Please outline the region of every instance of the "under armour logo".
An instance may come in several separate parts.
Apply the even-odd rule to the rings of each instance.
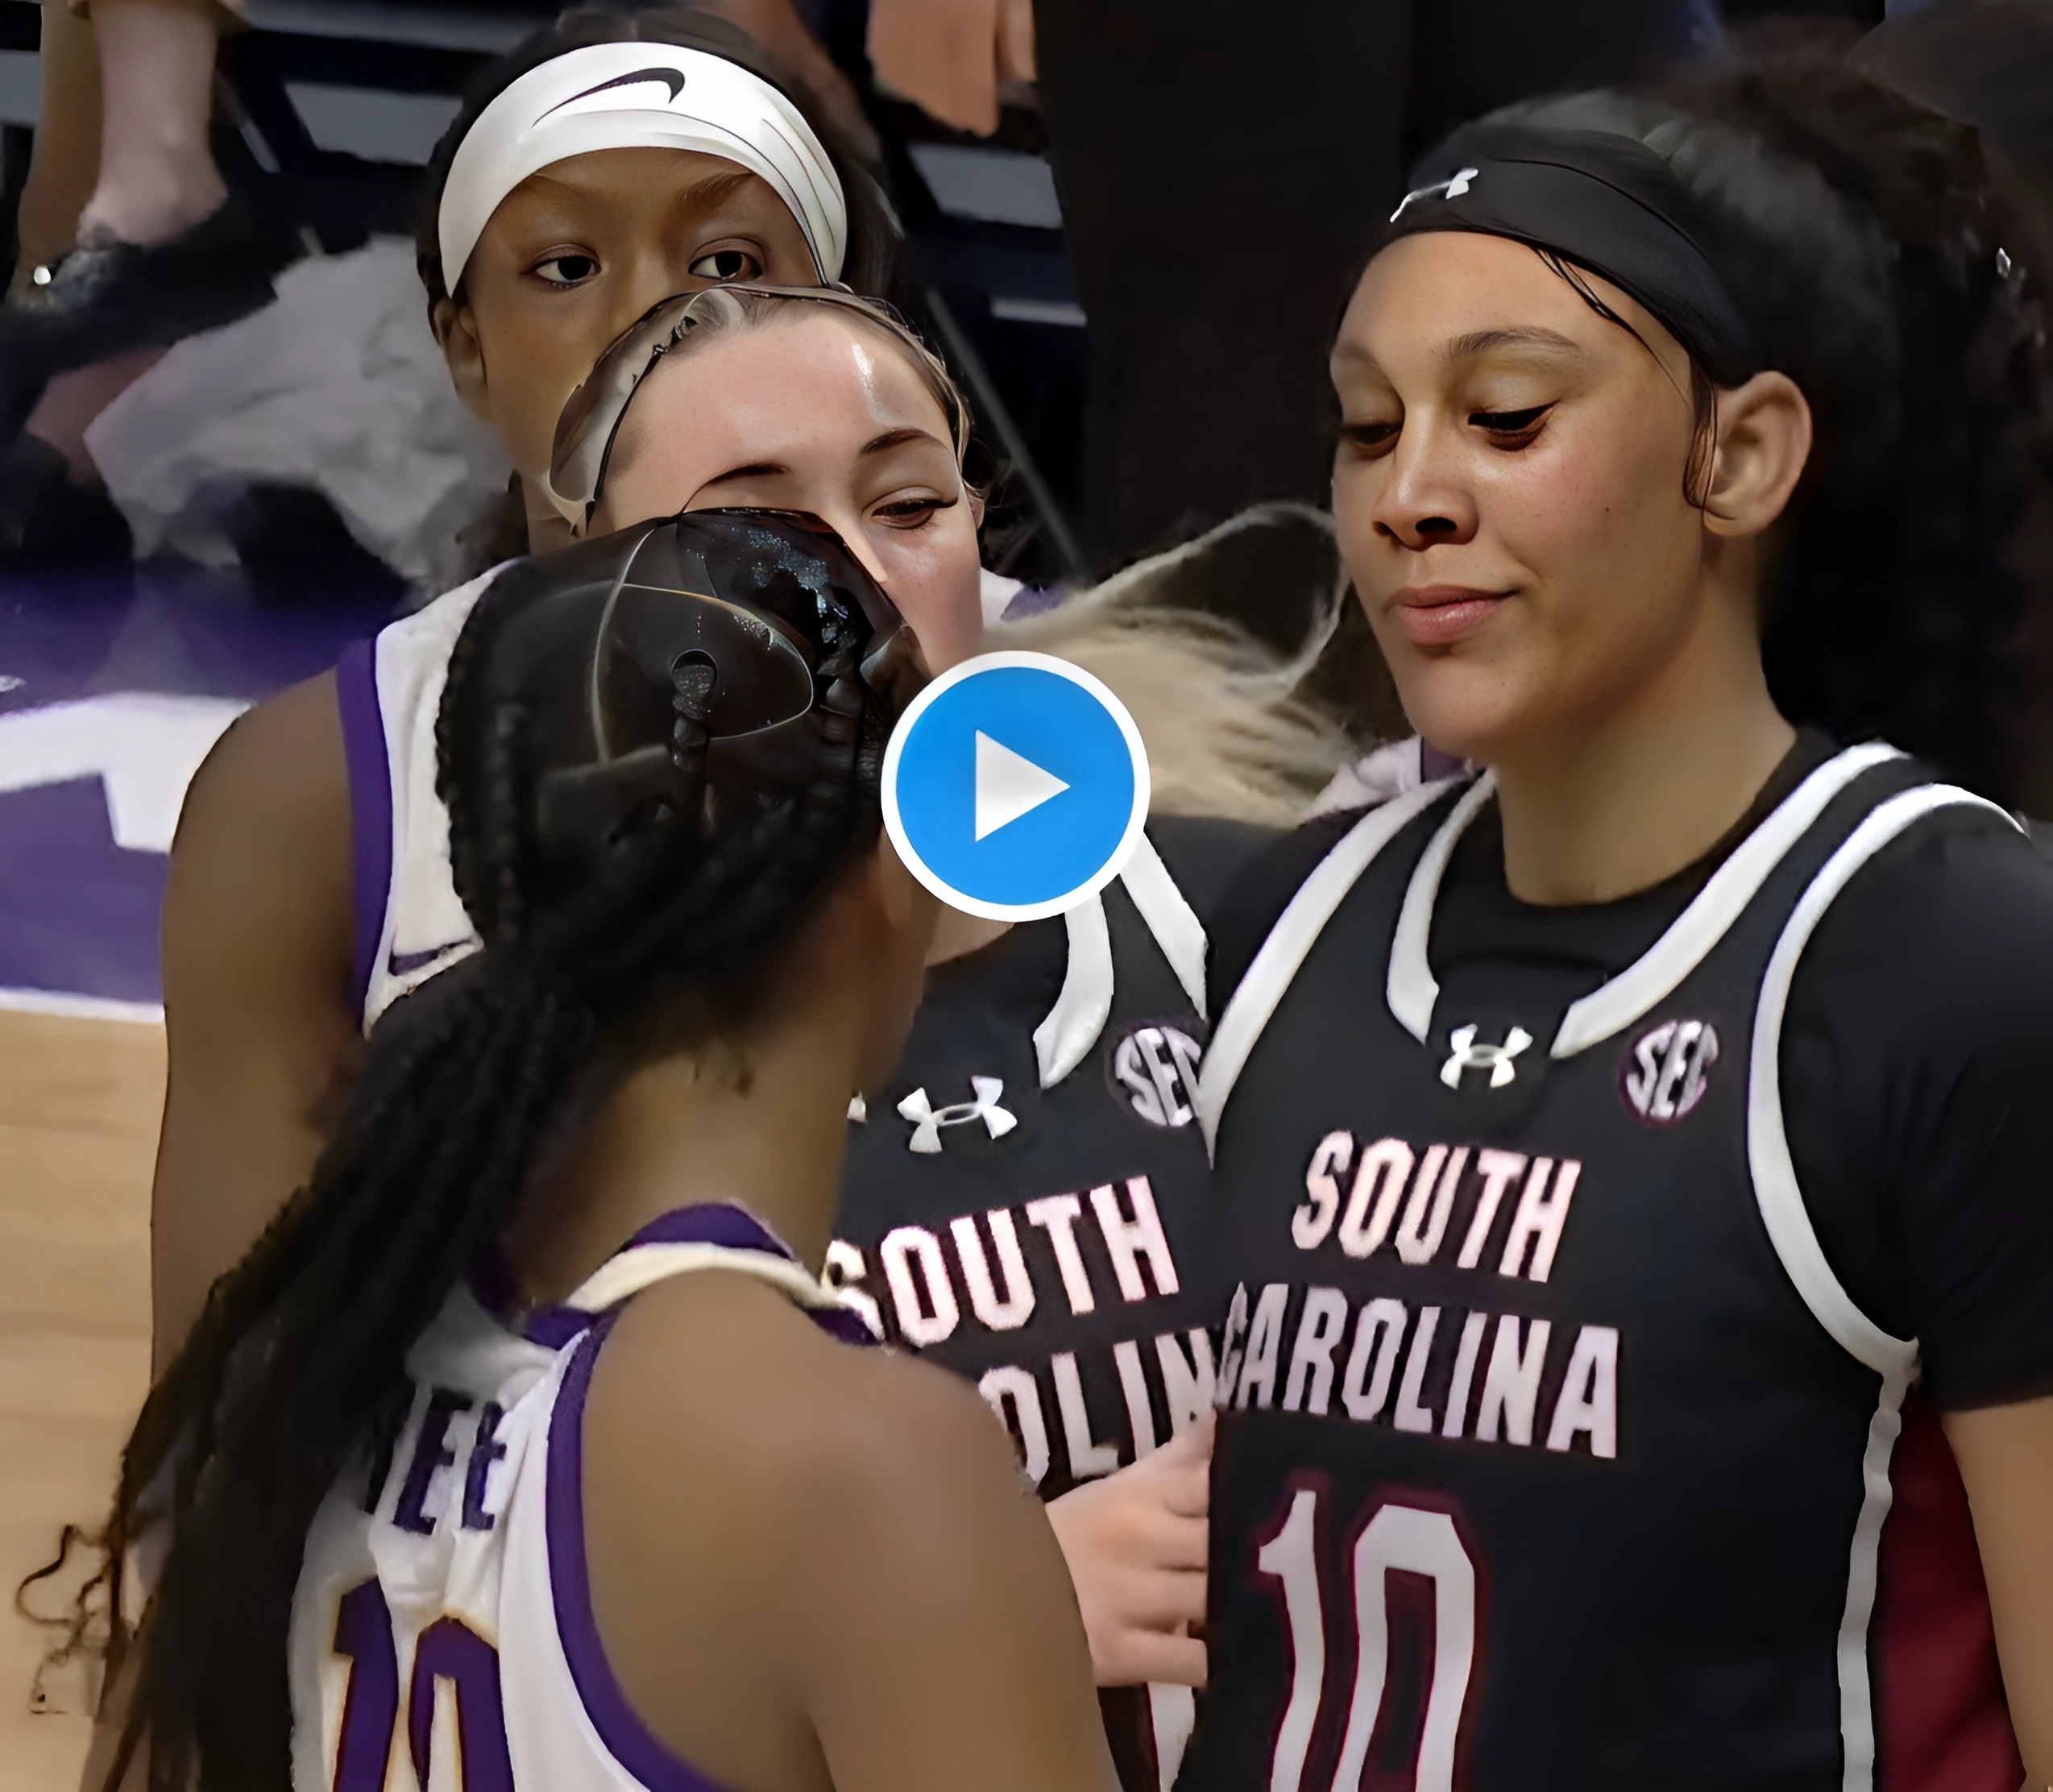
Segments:
[[[1413,202],[1435,197],[1457,199],[1469,192],[1480,170],[1474,167],[1463,167],[1449,179],[1408,193],[1391,214],[1389,222],[1394,223]]]
[[[924,1087],[915,1089],[898,1105],[898,1114],[915,1125],[907,1147],[912,1152],[931,1155],[941,1151],[940,1130],[981,1121],[993,1140],[1010,1132],[1018,1124],[1015,1116],[998,1104],[1004,1088],[1002,1079],[974,1075],[969,1079],[976,1099],[934,1110]]]
[[[1499,1089],[1512,1084],[1516,1075],[1516,1057],[1533,1043],[1532,1036],[1515,1024],[1502,1043],[1476,1043],[1477,1026],[1470,1024],[1453,1030],[1450,1035],[1450,1053],[1440,1071],[1440,1079],[1448,1088],[1458,1089],[1463,1073],[1470,1070],[1488,1070],[1490,1089]]]

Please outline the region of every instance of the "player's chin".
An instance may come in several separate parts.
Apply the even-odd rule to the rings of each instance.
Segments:
[[[1520,666],[1493,653],[1402,650],[1389,654],[1391,668],[1407,719],[1413,730],[1438,750],[1455,757],[1488,763],[1533,723],[1541,707]]]

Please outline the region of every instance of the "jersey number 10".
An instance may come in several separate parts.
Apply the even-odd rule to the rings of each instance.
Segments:
[[[423,1789],[429,1786],[438,1681],[447,1680],[454,1686],[462,1792],[514,1792],[496,1651],[459,1620],[444,1616],[423,1630],[417,1641],[405,1707],[408,1741],[415,1781]],[[333,1792],[384,1792],[400,1707],[396,1639],[388,1607],[380,1584],[371,1579],[353,1587],[338,1603],[334,1649],[350,1662],[335,1759]]]
[[[1387,1502],[1375,1511],[1354,1543],[1351,1564],[1357,1647],[1355,1672],[1331,1792],[1358,1792],[1384,1699],[1391,1639],[1385,1578],[1392,1569],[1427,1577],[1433,1585],[1434,1641],[1414,1780],[1416,1792],[1452,1792],[1457,1743],[1477,1644],[1475,1570],[1451,1518],[1445,1513]],[[1317,1492],[1304,1487],[1296,1492],[1282,1527],[1260,1548],[1256,1562],[1262,1574],[1279,1582],[1293,1661],[1292,1682],[1273,1756],[1267,1792],[1300,1792],[1309,1747],[1324,1699],[1327,1652],[1324,1607],[1315,1549]]]

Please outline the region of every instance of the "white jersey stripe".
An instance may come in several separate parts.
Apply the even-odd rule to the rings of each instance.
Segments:
[[[1213,1147],[1222,1111],[1253,1048],[1302,964],[1342,902],[1372,861],[1411,820],[1453,786],[1454,780],[1443,780],[1417,789],[1368,811],[1325,857],[1299,889],[1259,948],[1222,1014],[1203,1061],[1195,1107],[1209,1151]]]
[[[1779,1052],[1783,1018],[1798,963],[1819,922],[1851,878],[1885,846],[1919,819],[1942,807],[1962,805],[1984,808],[2014,826],[2006,812],[1964,790],[1946,786],[1922,786],[1902,792],[1877,806],[1834,853],[1798,902],[1771,955],[1756,1012],[1748,1083],[1748,1146],[1756,1201],[1772,1243],[1799,1294],[1827,1333],[1856,1359],[1885,1377],[1907,1371],[1916,1359],[1917,1342],[1892,1338],[1861,1313],[1834,1276],[1815,1235],[1802,1199],[1785,1130],[1781,1097]]]
[[[1387,998],[1391,1014],[1414,1038],[1424,1043],[1429,1032],[1439,986],[1429,968],[1428,951],[1432,917],[1440,885],[1455,844],[1495,791],[1495,775],[1486,771],[1462,796],[1428,844],[1408,885],[1394,932],[1387,981]]]
[[[1205,984],[1206,936],[1201,923],[1182,894],[1151,840],[1143,833],[1121,877],[1123,885],[1201,1018],[1208,1018]]]
[[[1892,1337],[1858,1308],[1831,1268],[1805,1206],[1786,1138],[1780,1091],[1780,1042],[1789,994],[1802,954],[1825,913],[1856,873],[1909,827],[1943,807],[1985,808],[2014,827],[2014,819],[1997,807],[1955,786],[1922,785],[1878,804],[1837,849],[1799,899],[1771,955],[1756,1012],[1748,1082],[1748,1147],[1756,1201],[1773,1248],[1797,1291],[1824,1329],[1856,1359],[1881,1375],[1882,1384],[1862,1462],[1863,1498],[1850,1549],[1847,1595],[1837,1649],[1844,1761],[1843,1792],[1873,1792],[1877,1752],[1868,1641],[1876,1594],[1881,1535],[1893,1499],[1889,1465],[1902,1425],[1901,1406],[1918,1373],[1918,1343]]]
[[[1658,940],[1630,967],[1569,1008],[1550,1048],[1555,1059],[1568,1057],[1611,1037],[1645,1015],[1693,972],[1746,908],[1769,874],[1839,792],[1866,769],[1903,756],[1897,749],[1874,742],[1844,750],[1809,774],[1729,856]]]

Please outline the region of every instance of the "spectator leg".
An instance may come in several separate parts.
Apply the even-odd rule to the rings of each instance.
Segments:
[[[98,38],[104,104],[98,183],[81,220],[81,240],[116,240],[148,246],[174,239],[217,210],[227,193],[212,155],[208,137],[219,21],[211,0],[93,0],[93,28]]]

